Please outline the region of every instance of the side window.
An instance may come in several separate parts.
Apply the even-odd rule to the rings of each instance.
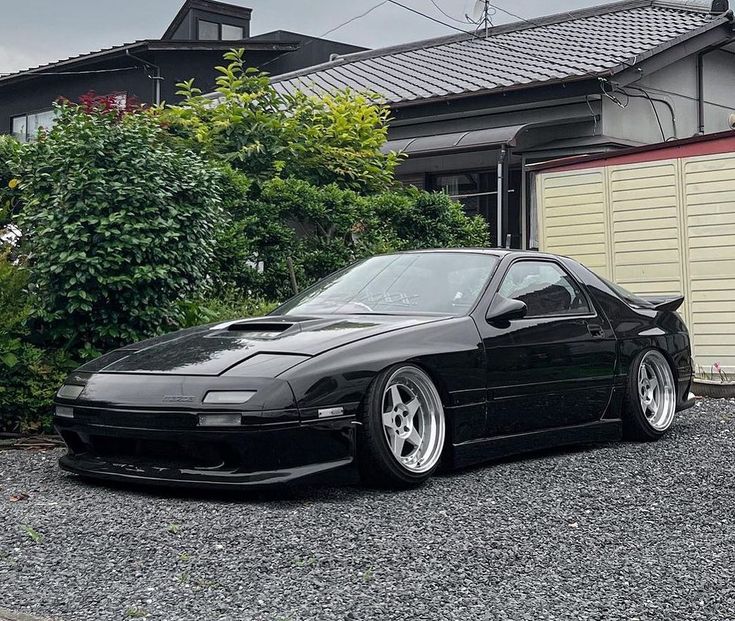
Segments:
[[[498,293],[505,297],[522,301],[528,306],[528,317],[592,314],[587,299],[576,282],[554,263],[537,261],[521,261],[513,264],[507,273]]]

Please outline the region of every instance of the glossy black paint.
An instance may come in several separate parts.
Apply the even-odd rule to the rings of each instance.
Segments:
[[[356,427],[365,393],[376,375],[393,364],[409,362],[419,365],[433,378],[440,392],[447,416],[449,465],[462,466],[513,453],[564,444],[614,440],[622,437],[621,410],[629,366],[642,349],[655,346],[667,355],[677,378],[679,408],[687,407],[692,374],[689,335],[679,315],[667,309],[631,307],[593,273],[571,260],[537,253],[495,250],[464,250],[494,254],[500,261],[478,303],[467,316],[337,315],[298,317],[280,315],[191,329],[117,350],[80,368],[66,382],[86,387],[79,400],[56,399],[59,406],[74,407],[74,419],[58,417],[54,421],[69,449],[60,466],[89,477],[194,486],[252,486],[283,483],[354,470]],[[551,261],[559,266],[582,287],[591,311],[579,316],[487,320],[504,275],[514,262],[529,259]],[[222,407],[203,403],[204,395],[211,390],[255,390],[255,396],[243,405]],[[197,425],[201,413],[233,413],[242,423],[233,428],[205,428]]]

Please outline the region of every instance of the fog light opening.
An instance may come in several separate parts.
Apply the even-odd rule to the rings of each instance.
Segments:
[[[55,409],[55,415],[61,418],[74,419],[74,411],[72,407],[57,406]]]
[[[198,419],[198,423],[200,427],[236,427],[241,425],[242,418],[240,414],[199,414]]]

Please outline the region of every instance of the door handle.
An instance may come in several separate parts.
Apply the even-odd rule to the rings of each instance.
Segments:
[[[590,334],[593,338],[597,338],[600,339],[604,338],[605,334],[604,328],[600,325],[596,324],[588,324],[588,330]]]

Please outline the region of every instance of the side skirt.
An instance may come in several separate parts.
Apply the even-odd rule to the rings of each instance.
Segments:
[[[472,441],[453,446],[453,464],[455,468],[460,468],[521,453],[538,451],[556,447],[593,443],[613,442],[621,440],[623,436],[622,420],[602,420],[597,422],[578,426],[552,429],[509,436],[503,436]]]

